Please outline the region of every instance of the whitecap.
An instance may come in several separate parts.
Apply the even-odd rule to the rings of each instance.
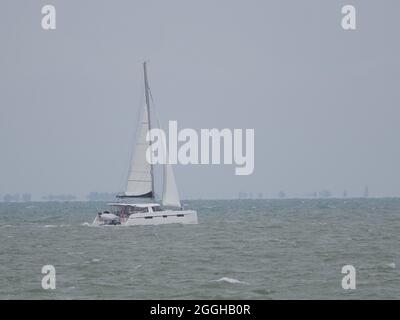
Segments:
[[[237,279],[227,277],[223,277],[217,280],[213,280],[216,282],[226,282],[232,284],[248,284],[247,282],[241,281]]]
[[[47,228],[53,228],[58,226],[56,225],[45,225],[42,227]]]
[[[83,255],[87,252],[82,251],[80,252],[67,252],[67,254],[72,255]]]
[[[396,267],[396,266],[394,262],[390,263],[388,263],[387,266],[393,269],[397,268]]]

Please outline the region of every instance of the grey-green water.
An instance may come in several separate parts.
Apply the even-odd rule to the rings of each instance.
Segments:
[[[186,205],[198,211],[200,225],[174,225],[131,227],[90,227],[84,222],[91,222],[98,209],[105,208],[103,203],[36,203],[0,204],[0,299],[231,299],[317,299],[400,298],[400,263],[399,259],[400,199],[333,199],[329,200],[270,200],[190,201]],[[41,286],[41,267],[49,264],[56,268],[56,290],[44,290]],[[341,268],[349,263],[356,268],[356,290],[343,290]]]

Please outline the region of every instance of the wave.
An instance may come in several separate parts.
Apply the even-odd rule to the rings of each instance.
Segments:
[[[83,251],[78,251],[80,252],[67,252],[67,254],[72,255],[83,255],[87,253]]]
[[[47,228],[58,228],[71,227],[71,225],[69,224],[62,224],[58,225],[48,224],[40,227]]]
[[[247,282],[238,280],[238,279],[226,277],[223,277],[217,280],[213,280],[216,282],[226,282],[232,284],[246,284],[246,285],[250,283]]]

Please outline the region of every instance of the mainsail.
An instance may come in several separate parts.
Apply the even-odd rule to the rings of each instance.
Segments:
[[[146,140],[147,135],[151,128],[150,115],[150,109],[149,90],[147,76],[146,61],[143,65],[144,69],[145,94],[146,104],[142,113],[142,117],[139,126],[138,135],[136,140],[135,151],[131,164],[127,185],[125,193],[117,196],[120,198],[129,197],[150,198],[154,198],[154,182],[152,165],[146,160],[146,149],[150,146],[150,142]]]
[[[146,159],[146,151],[150,144],[146,139],[147,134],[149,130],[149,125],[148,121],[149,117],[147,108],[144,108],[138,130],[137,134],[138,134],[136,141],[134,154],[132,159],[126,190],[123,196],[126,197],[153,197],[151,165]]]
[[[138,130],[138,135],[136,140],[134,157],[132,159],[126,191],[122,194],[117,196],[120,198],[129,197],[152,198],[154,199],[154,185],[153,166],[146,160],[146,151],[150,146],[150,142],[146,140],[147,135],[151,128],[150,101],[150,90],[148,85],[146,63],[144,63],[144,72],[145,90],[146,104],[144,108]],[[177,207],[181,208],[181,204],[177,187],[172,167],[169,163],[165,163],[163,168],[164,173],[162,203],[165,206]],[[164,160],[168,159],[166,145],[166,141],[163,141],[164,150]]]

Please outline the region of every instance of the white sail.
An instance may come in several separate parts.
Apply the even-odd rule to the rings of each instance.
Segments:
[[[173,171],[172,165],[168,163],[168,154],[167,149],[166,142],[163,138],[162,145],[163,145],[162,156],[164,160],[163,170],[164,174],[163,181],[163,187],[162,204],[165,206],[177,207],[181,208],[181,204],[177,187]],[[160,123],[159,126],[160,128]]]
[[[151,127],[149,112],[150,108],[149,89],[147,79],[146,64],[144,64],[144,75],[145,85],[146,103],[139,126],[138,135],[135,147],[135,153],[131,165],[126,191],[121,197],[150,197],[154,199],[154,186],[152,166],[146,159],[146,152],[151,143],[145,139]],[[177,207],[181,208],[181,204],[172,166],[168,163],[164,165],[163,191],[162,204],[165,206]],[[165,160],[168,159],[166,144],[166,141],[162,141],[163,149],[163,156]]]
[[[173,171],[171,164],[165,164],[164,167],[164,175],[163,192],[162,203],[164,206],[168,206],[177,207],[181,208],[181,203],[179,197],[179,195]]]
[[[138,135],[136,140],[134,156],[132,158],[129,176],[125,193],[123,196],[128,197],[152,197],[154,190],[152,190],[152,181],[151,164],[146,159],[146,151],[149,146],[149,143],[146,138],[149,128],[149,119],[148,110],[145,105],[137,133]]]

